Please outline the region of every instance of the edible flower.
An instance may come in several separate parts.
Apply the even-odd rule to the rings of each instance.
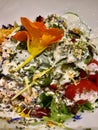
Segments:
[[[12,33],[12,31],[16,28],[12,27],[11,29],[0,29],[0,45],[8,35]]]
[[[24,41],[28,40],[27,39],[27,36],[26,31],[19,31],[12,37],[15,39],[21,42]]]
[[[50,45],[54,43],[56,43],[63,37],[64,33],[64,31],[58,28],[46,28],[45,24],[42,22],[32,22],[28,19],[24,17],[21,17],[21,22],[24,27],[27,30],[23,32],[20,32],[20,35],[19,32],[16,33],[17,37],[16,36],[16,40],[19,40],[19,37],[23,37],[22,34],[25,35],[24,39],[28,38],[27,39],[27,47],[28,51],[30,54],[30,56],[21,64],[16,68],[16,72],[17,71],[23,67],[28,63],[34,58],[41,53]],[[15,36],[14,37],[15,39]]]
[[[22,118],[20,117],[14,117],[16,118],[12,118],[6,121],[10,122],[9,123],[16,121],[22,120]]]
[[[72,117],[76,120],[78,120],[82,119],[81,115],[75,115]]]

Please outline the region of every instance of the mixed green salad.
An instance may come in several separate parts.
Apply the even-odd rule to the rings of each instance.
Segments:
[[[59,16],[55,14],[50,15],[45,18],[41,16],[37,16],[35,20],[31,21],[27,18],[23,17],[21,19],[21,24],[14,23],[14,25],[3,26],[0,30],[0,66],[0,103],[9,104],[12,106],[13,110],[17,112],[23,118],[32,117],[35,119],[39,119],[41,121],[45,121],[50,125],[60,125],[64,123],[68,119],[74,117],[77,113],[82,112],[86,110],[94,110],[98,101],[98,44],[94,44],[94,40],[90,38],[92,30],[83,22],[77,14],[71,13],[69,12],[62,16]],[[38,123],[39,120],[34,120]],[[5,103],[5,99],[7,100]]]

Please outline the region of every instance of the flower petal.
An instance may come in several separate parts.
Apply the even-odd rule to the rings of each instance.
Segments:
[[[0,29],[0,43],[2,43],[7,36],[12,33],[12,32],[15,28],[14,27],[10,29]]]
[[[42,35],[41,31],[45,30],[46,28],[45,24],[42,22],[32,22],[28,19],[24,17],[21,17],[21,22],[22,24],[28,32],[31,38],[32,37],[38,37],[38,38]]]
[[[30,42],[29,37],[27,41],[27,46],[29,53],[35,57],[47,48],[46,46],[41,46],[40,43],[40,39],[39,39],[35,37],[34,36]]]
[[[60,28],[48,28],[50,29],[46,29],[43,34],[42,37],[42,45],[47,46],[53,44],[51,43],[56,43],[57,42],[63,37],[64,33],[64,31],[59,29]]]
[[[28,40],[27,39],[27,32],[25,31],[20,31],[16,33],[13,37],[14,39],[20,41],[20,42]]]

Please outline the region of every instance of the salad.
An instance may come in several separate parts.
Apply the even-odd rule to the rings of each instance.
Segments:
[[[80,112],[86,111],[90,111],[94,110],[97,106],[98,98],[98,47],[97,38],[91,40],[91,34],[92,30],[82,21],[78,15],[70,12],[67,12],[64,16],[60,16],[55,14],[50,15],[45,18],[41,16],[36,17],[33,21],[25,17],[21,17],[21,25],[15,22],[13,25],[9,24],[8,26],[2,25],[2,28],[0,30],[0,82],[0,104],[9,105],[12,110],[19,114],[20,117],[24,119],[27,118],[33,118],[33,123],[46,122],[50,126],[54,125],[63,126],[63,123],[70,118],[72,118]]]

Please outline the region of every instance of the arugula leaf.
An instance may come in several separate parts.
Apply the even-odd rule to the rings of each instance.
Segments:
[[[63,128],[67,130],[74,130],[71,128],[69,128],[63,124],[67,119],[72,117],[72,115],[67,108],[65,104],[65,103],[60,100],[60,102],[56,102],[55,98],[53,98],[51,104],[50,108],[51,112],[50,117],[45,117],[47,116],[43,117],[44,122],[45,121],[48,122],[52,122],[53,124]]]
[[[40,104],[41,106],[46,108],[49,107],[50,107],[53,97],[50,93],[50,95],[45,94],[47,93],[42,93],[40,96],[40,101],[41,99]]]
[[[88,110],[89,111],[94,109],[92,105],[88,100],[84,105],[80,105],[79,108],[80,106],[80,111]]]
[[[50,73],[48,74],[41,77],[43,78],[39,79],[39,84],[41,87],[45,87],[49,86],[52,80],[51,77]]]
[[[55,102],[55,99],[52,100],[52,102],[51,102],[51,118],[52,120],[60,123],[63,123],[64,121],[67,120],[68,118],[71,118],[72,115],[71,114],[64,103],[62,101],[60,101],[60,104],[57,103]],[[61,105],[60,105],[61,104]]]

